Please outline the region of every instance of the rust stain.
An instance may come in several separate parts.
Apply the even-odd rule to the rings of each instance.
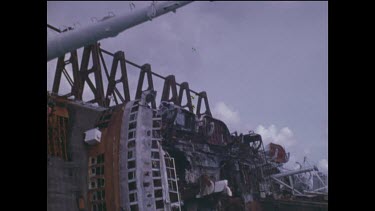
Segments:
[[[47,109],[47,154],[53,156],[60,157],[67,161],[67,142],[68,122],[69,114],[67,108],[58,106],[48,106]]]
[[[104,186],[105,194],[105,202],[107,210],[120,211],[119,197],[119,155],[118,153],[122,121],[123,109],[126,105],[122,105],[115,108],[112,114],[111,118],[109,122],[108,127],[101,129],[102,135],[101,142],[97,145],[90,147],[89,152],[89,157],[94,157],[104,153],[104,169],[105,188]],[[89,190],[88,197],[91,199],[93,192]],[[92,203],[89,199],[89,209],[91,209]]]

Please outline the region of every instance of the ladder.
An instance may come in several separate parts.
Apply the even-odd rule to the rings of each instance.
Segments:
[[[167,176],[168,185],[168,189],[171,205],[173,209],[173,207],[176,208],[171,210],[177,210],[181,211],[180,198],[178,187],[178,179],[176,173],[174,158],[171,157],[166,153],[164,158],[165,160]]]

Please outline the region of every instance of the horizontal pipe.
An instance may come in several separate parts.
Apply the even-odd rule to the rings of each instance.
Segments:
[[[193,1],[168,1],[162,3],[154,4],[150,6],[131,13],[118,16],[107,17],[96,23],[77,29],[67,31],[47,40],[47,62],[69,52],[88,45],[93,44],[103,39],[117,36],[121,32],[132,27],[153,19],[166,13],[173,11],[192,2]]]
[[[270,176],[276,178],[288,176],[296,174],[308,172],[316,170],[315,169],[315,167],[309,167],[311,168],[307,168],[296,170],[284,172],[272,175]]]
[[[309,194],[324,195],[328,195],[328,193],[327,192],[323,192],[311,191],[304,191],[304,193]]]
[[[143,67],[139,65],[134,63],[127,60],[125,60],[125,62],[131,65],[140,69]],[[111,56],[115,56],[113,55],[115,54],[108,51],[101,48],[100,47],[101,52],[102,52]],[[162,76],[156,73],[151,71],[151,75],[152,74],[164,80],[165,80],[165,77]],[[200,94],[197,92],[193,90],[189,89],[188,91],[189,91],[199,96]],[[176,82],[176,85],[180,87],[182,85]]]

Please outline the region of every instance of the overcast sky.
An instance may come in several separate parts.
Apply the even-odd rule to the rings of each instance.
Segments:
[[[292,167],[296,161],[303,161],[303,157],[307,155],[309,163],[317,165],[324,172],[328,167],[328,2],[283,2],[194,2],[178,9],[176,13],[169,13],[125,31],[114,38],[102,40],[100,46],[112,52],[123,50],[127,59],[141,65],[147,63],[151,64],[152,70],[165,76],[173,74],[178,82],[188,81],[192,90],[207,92],[213,116],[226,122],[231,132],[236,131],[243,132],[253,130],[261,134],[265,143],[274,142],[282,145],[292,154],[288,166]],[[78,28],[90,24],[92,17],[100,19],[111,12],[117,15],[132,12],[128,2],[47,2],[47,23],[62,28],[74,25]],[[51,91],[56,61],[47,62],[47,89]],[[128,69],[132,97],[134,97],[139,71]],[[134,2],[135,10],[148,6],[151,2]],[[161,93],[162,83],[155,81],[159,97]],[[47,30],[47,37],[53,37],[55,33]],[[68,86],[66,82],[61,87],[62,93]]]

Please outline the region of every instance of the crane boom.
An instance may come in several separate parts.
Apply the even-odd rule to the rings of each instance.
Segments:
[[[150,6],[131,13],[118,16],[106,17],[100,21],[82,28],[65,32],[47,40],[47,62],[73,50],[92,44],[103,39],[117,36],[121,32],[132,27],[172,11],[175,12],[179,8],[193,2],[191,1],[170,1],[157,4],[153,4]]]

